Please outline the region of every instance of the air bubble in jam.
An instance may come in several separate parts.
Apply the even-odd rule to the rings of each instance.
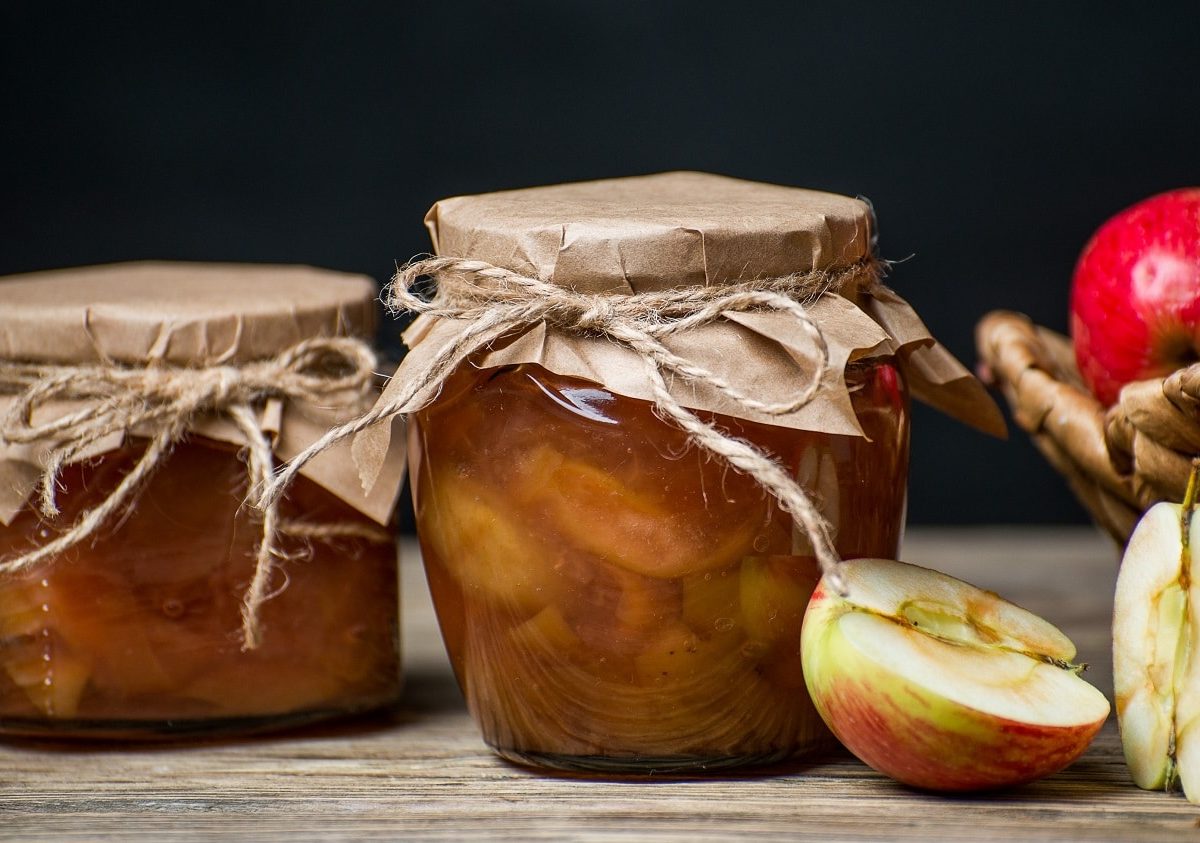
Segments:
[[[682,767],[777,760],[803,753],[827,738],[804,690],[797,645],[803,613],[819,575],[813,556],[796,549],[794,523],[752,480],[715,459],[677,459],[692,447],[683,433],[656,418],[648,404],[527,365],[485,375],[465,366],[437,402],[419,413],[409,428],[417,522],[430,586],[449,654],[473,715],[489,744],[508,757],[561,767],[637,769],[645,758]],[[846,371],[855,388],[850,399],[867,438],[840,437],[719,418],[714,420],[780,458],[799,477],[802,461],[820,469],[818,498],[843,556],[895,556],[900,538],[908,449],[907,405],[879,392],[872,370],[888,361],[867,361]]]

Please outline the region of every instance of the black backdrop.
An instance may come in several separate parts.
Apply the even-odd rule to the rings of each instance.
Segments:
[[[1106,216],[1148,194],[1200,181],[1200,4],[950,3],[554,2],[294,3],[63,4],[8,1],[0,6],[0,273],[145,257],[297,262],[360,271],[384,281],[394,264],[428,248],[420,217],[438,197],[542,183],[687,168],[869,196],[880,214],[883,256],[908,259],[891,278],[953,351],[973,363],[972,324],[990,307],[1018,308],[1049,326],[1064,330],[1072,262],[1089,234]],[[1082,522],[1084,515],[1019,431],[1007,442],[992,441],[921,409],[916,413],[910,514],[912,522]]]

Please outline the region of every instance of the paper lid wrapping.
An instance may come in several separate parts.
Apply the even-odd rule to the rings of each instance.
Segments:
[[[435,204],[425,219],[436,253],[485,261],[524,274],[586,292],[632,292],[658,290],[682,285],[717,284],[733,280],[775,277],[808,270],[850,266],[870,256],[872,247],[872,212],[866,201],[829,193],[752,182],[704,173],[675,172],[652,175],[557,185],[446,199]]]
[[[450,198],[436,203],[425,218],[437,254],[486,262],[584,292],[637,293],[688,285],[714,285],[850,267],[873,259],[873,213],[867,201],[832,194],[697,173],[679,172]],[[845,365],[863,357],[894,354],[915,397],[985,432],[1003,437],[1006,429],[998,407],[975,377],[933,338],[913,309],[889,288],[873,284],[867,289],[825,294],[810,307],[830,353],[818,396],[792,414],[768,415],[751,411],[705,383],[669,378],[670,393],[686,407],[784,427],[853,436],[864,435],[853,410],[845,380]],[[723,377],[737,389],[769,404],[790,401],[811,378],[821,356],[812,339],[785,311],[726,312],[721,320],[661,339],[669,350]],[[650,401],[654,393],[635,352],[607,339],[568,333],[541,322],[476,355],[472,362],[483,368],[534,362],[555,373],[594,381],[620,394]],[[452,343],[468,328],[467,322],[419,317],[403,336],[410,350],[384,393],[384,401],[409,386],[439,350]],[[354,451],[366,484],[390,450],[390,430],[381,426],[361,433]],[[432,401],[437,387],[418,393],[415,404]]]
[[[159,361],[187,367],[246,361],[272,356],[304,339],[317,336],[372,336],[375,320],[375,283],[367,277],[302,266],[155,262],[132,262],[30,273],[0,278],[0,359],[34,362],[75,363],[114,362],[140,364]]]
[[[133,262],[31,273],[0,278],[0,361],[79,365],[107,363],[196,367],[240,363],[272,357],[301,341],[313,337],[351,336],[369,340],[375,327],[375,281],[364,276],[300,266],[154,262]],[[389,455],[376,488],[364,494],[346,446],[332,449],[304,467],[303,474],[379,523],[388,523],[403,479],[403,452]],[[355,407],[338,410],[271,398],[262,407],[263,430],[273,434],[276,458],[287,460],[319,438],[330,426],[356,415]],[[21,445],[0,442],[0,523],[9,524],[38,483],[44,456],[54,442]],[[239,445],[246,444],[236,426],[215,414],[198,418],[189,428],[194,433]],[[117,434],[81,459],[118,447],[125,437]],[[72,409],[65,403],[45,408],[49,418]],[[0,415],[7,412],[14,398],[0,394]],[[142,436],[152,431],[131,431]]]

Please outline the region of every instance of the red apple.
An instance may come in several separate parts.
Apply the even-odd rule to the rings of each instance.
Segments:
[[[1072,642],[1054,626],[992,593],[931,570],[888,560],[854,560],[842,564],[847,596],[839,596],[823,579],[812,596],[804,620],[801,639],[802,671],[812,700],[827,725],[849,750],[874,769],[911,786],[940,791],[964,791],[1001,788],[1027,782],[1063,769],[1084,751],[1107,717],[1109,705],[1103,694],[1081,679],[1070,664],[1076,653]]]
[[[1071,328],[1080,375],[1096,397],[1107,406],[1115,402],[1124,383],[1161,376],[1200,360],[1200,188],[1188,188],[1153,196],[1119,213],[1102,225],[1081,253],[1074,275],[1071,298]]]

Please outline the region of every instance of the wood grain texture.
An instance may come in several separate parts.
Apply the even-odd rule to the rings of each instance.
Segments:
[[[1200,811],[1176,795],[1141,792],[1131,785],[1125,770],[1113,721],[1079,763],[1065,772],[1013,792],[966,797],[945,797],[919,793],[893,783],[844,754],[755,775],[665,780],[594,780],[536,775],[490,756],[469,719],[442,651],[422,575],[411,553],[404,566],[407,693],[400,711],[371,720],[245,741],[163,746],[68,746],[40,743],[0,744],[0,841],[81,840],[455,840],[722,841],[745,836],[758,840],[1197,840]],[[911,531],[904,558],[941,569],[1002,593],[1062,626],[1076,641],[1097,685],[1111,692],[1107,618],[1117,562],[1114,547],[1094,530],[999,528]]]

